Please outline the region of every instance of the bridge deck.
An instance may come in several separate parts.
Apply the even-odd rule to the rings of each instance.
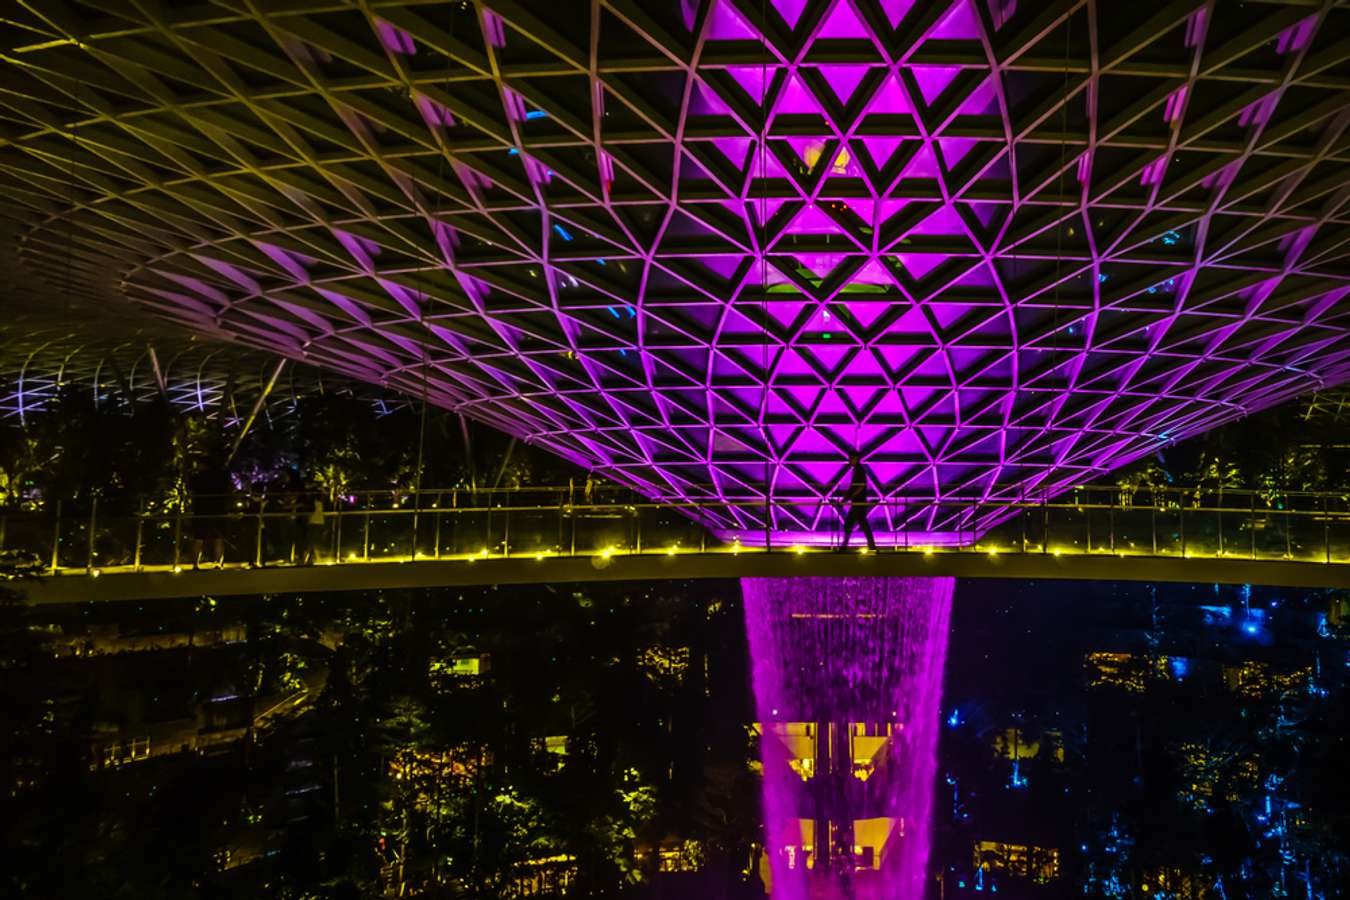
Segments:
[[[1284,586],[1350,588],[1350,564],[1215,556],[1161,557],[1102,554],[989,553],[968,551],[882,551],[876,554],[747,550],[739,553],[719,550],[704,552],[529,558],[429,559],[254,568],[236,565],[201,570],[160,568],[103,572],[96,578],[84,573],[66,573],[20,584],[31,604],[56,604],[293,592],[320,592],[494,584],[524,584],[632,580],[727,578],[807,575],[826,576],[865,575],[1182,582],[1252,583]]]
[[[879,552],[829,552],[838,542],[839,508],[823,501],[775,501],[766,518],[763,502],[666,505],[613,496],[579,497],[569,488],[493,492],[351,495],[314,525],[305,504],[273,498],[264,503],[233,499],[228,513],[218,498],[194,498],[198,507],[218,514],[154,513],[141,505],[130,512],[113,504],[0,515],[0,550],[34,561],[42,580],[23,584],[30,603],[57,603],[296,591],[327,591],[447,585],[810,574],[867,574],[1250,583],[1350,587],[1350,506],[1341,494],[1286,494],[1276,498],[1243,491],[1081,489],[1066,500],[994,504],[975,500],[889,501],[871,505]],[[930,532],[889,529],[888,523],[940,518],[947,522],[998,523],[992,528],[944,533],[945,546]],[[830,527],[804,535],[818,545],[797,544],[807,519]],[[743,521],[751,526],[727,533],[727,521]],[[311,553],[317,565],[295,565]],[[698,522],[716,522],[716,536]]]

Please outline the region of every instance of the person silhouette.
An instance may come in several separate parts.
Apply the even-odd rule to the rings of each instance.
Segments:
[[[842,542],[839,548],[839,553],[847,550],[854,527],[858,527],[866,538],[870,552],[876,553],[877,549],[872,528],[869,521],[869,515],[874,505],[869,496],[869,486],[868,473],[858,453],[854,452],[849,455],[848,487],[844,493],[845,500],[849,507],[844,520]]]

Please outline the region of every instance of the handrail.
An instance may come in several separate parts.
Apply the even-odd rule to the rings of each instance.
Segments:
[[[1126,488],[1107,485],[1084,485],[1052,491],[1036,491],[1032,496],[1004,497],[999,490],[976,493],[949,492],[938,498],[922,495],[893,494],[875,499],[873,503],[955,503],[1013,507],[1049,505],[1102,508],[1132,508],[1142,505],[1135,500],[1142,495],[1185,498],[1209,497],[1261,499],[1265,506],[1257,508],[1283,511],[1296,508],[1271,505],[1270,498],[1287,500],[1313,499],[1322,503],[1350,504],[1350,490],[1326,491],[1274,491],[1252,488],[1217,488],[1186,486]],[[339,494],[339,500],[351,505],[364,498],[413,500],[418,497],[543,494],[575,496],[584,490],[579,485],[506,486],[502,487],[455,487],[408,490],[392,488],[366,489]],[[631,505],[666,508],[739,505],[747,507],[764,504],[764,494],[728,495],[709,485],[707,494],[687,493],[684,499],[645,499],[634,488],[607,482],[594,484],[592,493],[628,495],[635,499],[622,503],[589,504],[596,506]],[[208,500],[227,500],[241,509],[265,500],[270,506],[288,499],[310,500],[317,496],[329,500],[327,491],[304,491],[207,493],[190,495],[190,504]],[[805,496],[774,494],[771,498],[773,505],[838,504],[839,498],[828,496]],[[1094,503],[1078,500],[1050,499],[1051,494],[1059,499],[1082,493],[1093,495],[1112,494],[1128,498],[1122,503]],[[1246,512],[1251,506],[1201,506],[1195,502],[1187,508]],[[147,494],[102,498],[101,502],[140,502],[148,499]],[[0,515],[29,511],[0,506]],[[62,498],[51,502],[70,503],[72,498]]]
[[[47,510],[0,512],[0,551],[24,555],[49,575],[175,570],[204,563],[243,567],[319,562],[365,562],[624,554],[751,549],[767,542],[769,552],[803,552],[840,543],[847,505],[828,498],[686,499],[665,503],[624,495],[605,503],[610,487],[586,500],[574,486],[475,492],[468,490],[378,491],[346,494],[336,508],[316,512],[302,504],[284,510],[239,498],[219,512],[155,511],[143,503],[133,511],[117,510],[115,501],[94,501],[82,510],[57,501]],[[1304,493],[1317,503],[1257,504],[1257,491],[1211,491],[1215,502],[1201,504],[1194,488],[1146,489],[1123,494],[1116,488],[1085,488],[1060,499],[894,498],[870,502],[868,517],[880,552],[940,552],[946,548],[1022,554],[1108,554],[1152,557],[1272,559],[1350,564],[1350,499],[1339,493]]]

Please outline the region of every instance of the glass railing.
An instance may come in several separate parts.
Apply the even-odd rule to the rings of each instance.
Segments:
[[[191,511],[162,512],[138,502],[54,503],[42,510],[0,512],[0,553],[54,574],[177,569],[213,565],[232,567],[429,560],[711,552],[819,552],[840,546],[848,505],[815,499],[786,498],[652,503],[623,488],[602,485],[587,491],[580,487],[352,493],[316,512],[311,496],[192,498]],[[890,499],[869,503],[867,517],[880,552],[971,552],[1226,558],[1350,564],[1350,502],[1343,493],[1290,493],[1277,496],[1251,491],[1170,488],[1127,492],[1114,488],[1080,488],[1048,500],[992,501],[984,498]],[[866,547],[865,538],[855,529],[851,548]]]

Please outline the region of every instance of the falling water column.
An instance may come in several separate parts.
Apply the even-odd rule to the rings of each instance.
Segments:
[[[762,748],[764,821],[773,897],[787,900],[840,897],[922,899],[931,835],[930,813],[935,772],[939,710],[954,578],[844,578],[744,579],[742,583]]]

